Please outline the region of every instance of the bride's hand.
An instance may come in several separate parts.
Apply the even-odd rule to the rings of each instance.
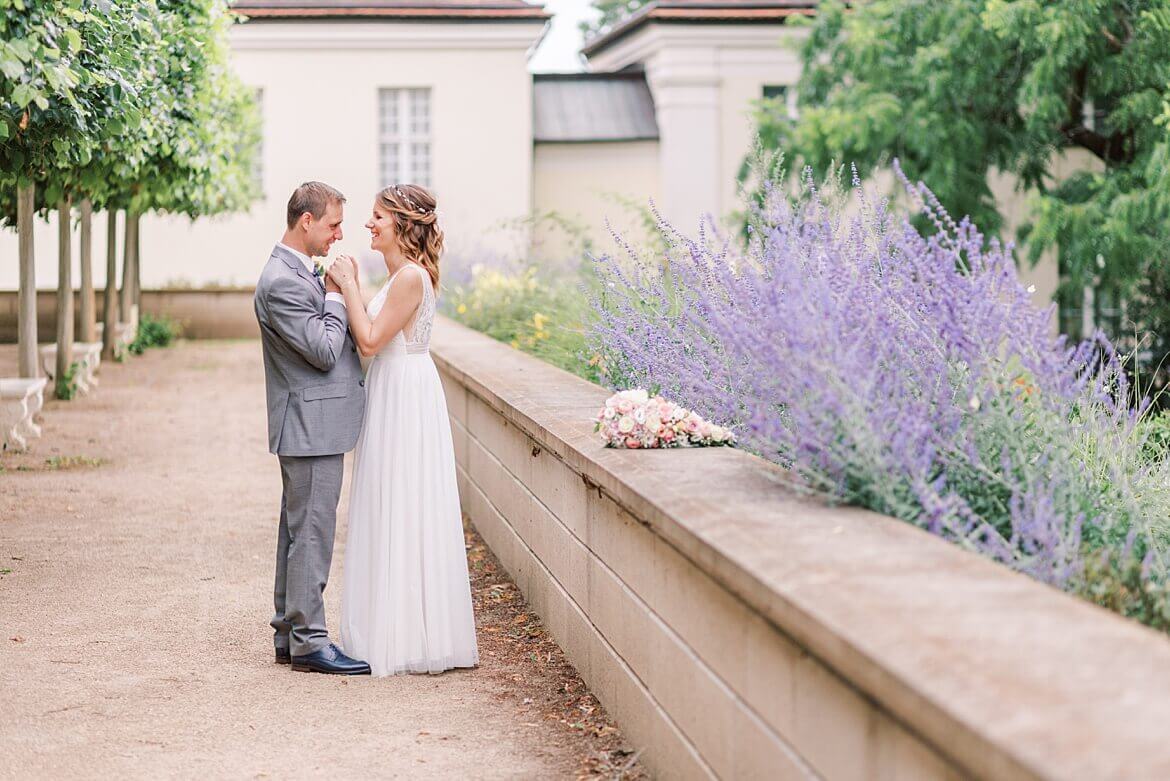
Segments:
[[[356,264],[351,257],[344,255],[339,255],[337,261],[332,264],[328,271],[329,278],[343,290],[350,284],[357,284]]]

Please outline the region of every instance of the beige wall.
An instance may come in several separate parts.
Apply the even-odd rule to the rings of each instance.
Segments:
[[[165,316],[180,324],[182,337],[194,339],[258,338],[260,334],[253,308],[253,290],[248,288],[232,289],[143,290],[141,300],[142,314]],[[38,341],[42,343],[56,342],[57,295],[55,290],[41,290],[37,298],[38,320]],[[17,342],[18,294],[14,291],[0,291],[0,344]],[[94,292],[99,322],[105,291],[100,288]],[[80,339],[80,321],[75,318],[75,338]],[[80,294],[75,294],[74,313],[79,311]]]
[[[755,130],[751,117],[752,102],[762,97],[763,85],[794,85],[799,78],[800,62],[793,46],[806,32],[780,24],[742,25],[648,25],[589,59],[594,70],[617,70],[640,63],[644,68],[654,98],[661,140],[659,148],[662,197],[660,206],[668,218],[683,230],[693,230],[705,213],[720,220],[741,207],[736,190],[737,173],[753,142]]]
[[[629,142],[564,143],[539,143],[534,146],[534,209],[537,214],[553,212],[583,227],[587,238],[595,249],[608,250],[613,245],[605,226],[607,219],[615,230],[634,239],[643,236],[643,218],[639,210],[660,199],[658,141],[633,141]],[[574,237],[542,225],[535,238],[540,242],[537,254],[544,257],[557,256],[569,250]]]
[[[368,235],[363,227],[379,182],[378,131],[378,89],[385,87],[430,87],[432,91],[432,176],[450,248],[457,251],[492,242],[491,228],[502,221],[528,215],[532,201],[531,77],[526,68],[526,51],[539,36],[541,21],[495,24],[247,23],[232,30],[233,66],[245,84],[262,89],[264,198],[246,214],[191,223],[183,218],[149,217],[142,222],[143,286],[226,284],[252,284],[282,230],[288,193],[303,180],[320,179],[335,185],[348,196],[345,238],[336,249],[354,254],[368,252]],[[38,286],[56,286],[56,229],[52,223],[37,227]],[[5,231],[0,238],[0,290],[17,286],[15,235]],[[104,247],[104,229],[97,232],[95,246]],[[104,271],[96,275],[99,286],[104,284]]]
[[[990,177],[991,189],[997,200],[998,207],[1004,218],[1005,235],[1014,235],[1021,225],[1030,219],[1032,193],[1019,191],[1017,177],[996,172]],[[1059,281],[1059,269],[1055,251],[1050,250],[1044,254],[1034,268],[1028,261],[1025,252],[1018,253],[1019,258],[1020,276],[1024,283],[1036,287],[1032,298],[1039,304],[1054,301]],[[1083,149],[1067,150],[1055,158],[1051,171],[1053,178],[1059,181],[1078,171],[1103,171],[1102,162]],[[1054,312],[1052,323],[1054,330],[1059,326]]]

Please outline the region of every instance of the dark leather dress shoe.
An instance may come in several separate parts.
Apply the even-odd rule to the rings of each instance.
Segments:
[[[291,663],[291,657],[289,649],[278,649],[275,650],[275,663],[278,664],[287,665]]]
[[[295,655],[291,657],[291,666],[294,671],[346,675],[370,675],[370,668],[367,663],[350,658],[340,651],[332,642],[320,649],[310,654],[304,655]]]

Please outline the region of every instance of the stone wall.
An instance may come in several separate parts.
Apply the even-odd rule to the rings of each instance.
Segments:
[[[645,764],[661,777],[884,779],[961,778],[1170,778],[1170,644],[1165,637],[1020,576],[888,517],[799,498],[782,470],[738,450],[620,451],[601,448],[589,420],[606,398],[606,391],[443,319],[435,329],[433,352],[447,391],[464,509],[593,690],[640,750]]]
[[[196,339],[213,338],[259,338],[259,331],[253,309],[253,291],[251,288],[195,289],[142,290],[142,308],[145,313],[157,316],[165,315],[179,322],[183,327],[183,337]],[[42,342],[54,342],[56,331],[56,291],[39,290],[37,297],[38,321],[38,339]],[[0,291],[0,343],[16,343],[17,337],[18,295],[16,291]],[[97,320],[102,321],[103,291],[98,289],[95,293]],[[79,296],[75,294],[75,319],[80,311]]]

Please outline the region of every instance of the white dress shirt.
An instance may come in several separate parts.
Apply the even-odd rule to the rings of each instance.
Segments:
[[[286,245],[282,242],[278,242],[278,246],[282,247],[297,257],[309,272],[312,275],[319,280],[321,285],[324,286],[324,278],[320,277],[316,277],[314,261],[306,255],[293,248]],[[335,292],[326,292],[326,301],[333,300],[344,305],[345,301],[344,297],[341,293]]]

